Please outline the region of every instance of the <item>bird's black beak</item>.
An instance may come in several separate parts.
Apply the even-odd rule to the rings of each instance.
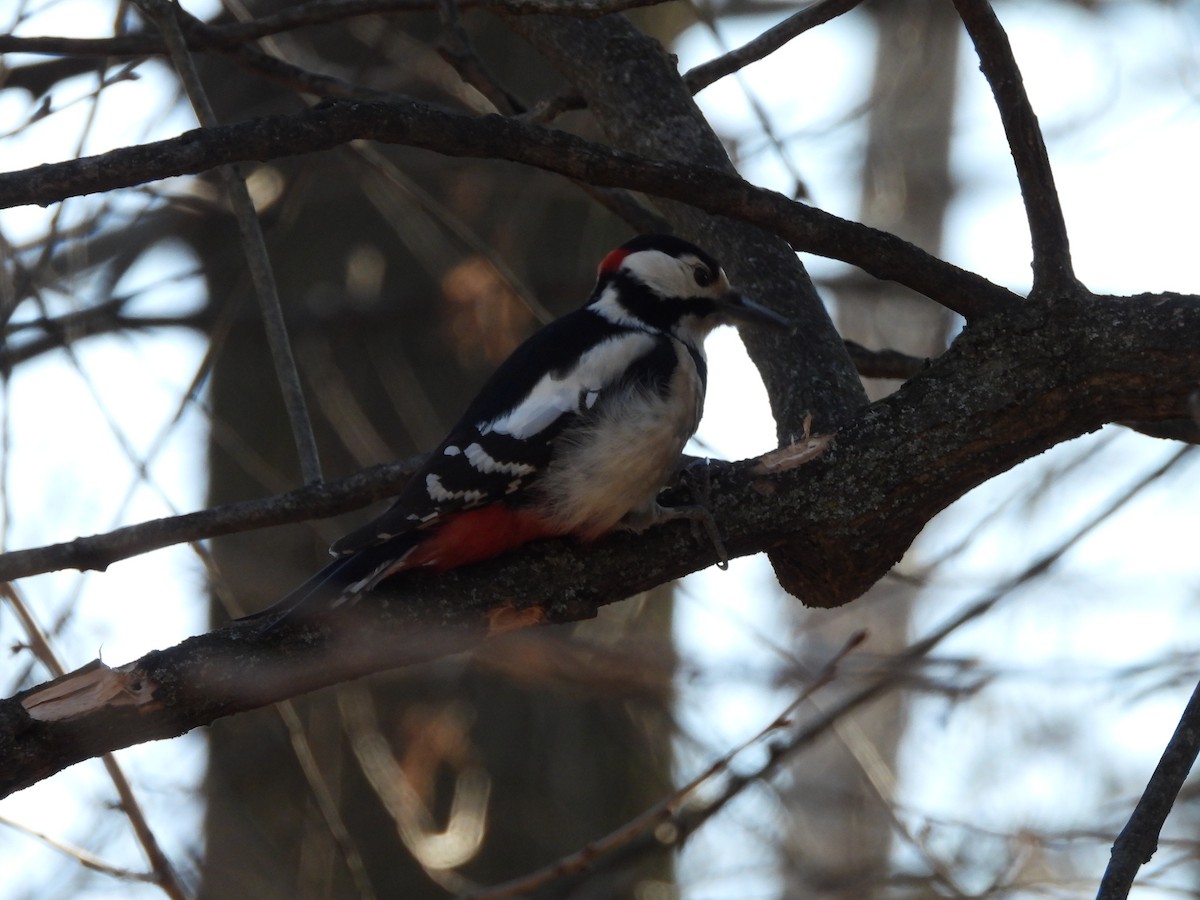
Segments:
[[[764,324],[791,332],[795,327],[795,323],[786,317],[735,292],[724,297],[723,310],[731,324]]]

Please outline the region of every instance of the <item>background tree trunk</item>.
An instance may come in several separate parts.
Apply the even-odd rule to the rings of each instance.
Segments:
[[[953,194],[949,157],[961,26],[952,6],[939,0],[917,0],[902,4],[883,2],[870,5],[878,36],[866,138],[859,220],[894,233],[932,253],[939,254],[945,215]],[[902,692],[893,692],[875,704],[844,719],[821,745],[798,759],[783,801],[791,820],[782,860],[785,895],[818,898],[866,898],[884,895],[892,868],[889,857],[894,829],[892,801],[898,749],[905,729],[905,702]],[[894,349],[920,357],[935,357],[945,349],[952,317],[946,309],[896,284],[874,281],[856,270],[833,286],[839,332],[846,338],[873,349]],[[790,601],[804,657],[829,658],[856,630],[867,629],[870,654],[892,655],[907,645],[910,615],[920,591],[908,582],[884,578],[848,611],[807,610]],[[900,382],[869,380],[865,383],[872,400],[894,391]],[[853,679],[843,679],[833,692],[853,689]]]
[[[359,897],[368,882],[378,897],[440,896],[459,885],[455,873],[438,872],[439,851],[410,834],[404,842],[355,750],[371,743],[358,727],[369,719],[438,829],[447,822],[456,788],[467,803],[455,827],[483,826],[479,850],[462,849],[462,874],[485,884],[504,880],[562,857],[643,810],[669,790],[671,668],[661,647],[642,659],[637,648],[670,643],[670,605],[660,602],[614,606],[595,622],[494,642],[479,653],[321,693],[293,704],[300,727],[288,729],[275,709],[216,723],[211,730],[202,898]],[[556,316],[585,301],[596,259],[630,233],[582,194],[549,178],[511,180],[503,165],[472,163],[433,167],[421,155],[386,147],[379,152],[390,174],[350,153],[271,166],[285,185],[267,223],[272,255],[318,432],[327,477],[425,450],[437,442],[487,374],[537,323],[493,264],[453,234],[447,223],[459,223],[505,254],[503,261]],[[237,248],[225,222],[214,221],[205,263],[214,302],[236,310],[213,367],[209,503],[222,503],[296,484],[296,471],[269,471],[294,456],[273,373],[240,266],[223,256]],[[249,607],[264,607],[320,565],[337,524],[279,529],[215,541],[213,553],[222,577]],[[506,30],[492,26],[475,38],[506,82],[536,97],[553,91]],[[630,896],[638,880],[670,878],[670,860],[662,856],[644,867],[589,880],[576,897]],[[384,48],[405,46],[407,19],[364,24],[365,47],[340,47],[341,54],[372,54],[371,65],[396,65]],[[305,741],[347,834],[340,842],[297,760],[296,741]],[[426,59],[424,71],[457,83],[446,67]],[[225,113],[240,118],[253,100]]]

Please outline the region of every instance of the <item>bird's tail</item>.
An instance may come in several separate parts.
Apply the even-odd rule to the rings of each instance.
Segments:
[[[261,621],[263,632],[274,631],[281,623],[316,619],[345,605],[355,602],[361,594],[372,589],[385,577],[401,569],[406,556],[420,541],[415,533],[403,541],[392,540],[378,546],[365,548],[336,558],[276,602],[262,610],[241,617],[238,621]]]

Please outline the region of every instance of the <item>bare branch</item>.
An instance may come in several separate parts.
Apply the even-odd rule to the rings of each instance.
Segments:
[[[953,0],[980,58],[980,67],[992,90],[1013,158],[1031,234],[1033,261],[1033,291],[1055,296],[1078,293],[1080,286],[1074,275],[1066,225],[1041,129],[1028,97],[1007,36],[988,0]]]
[[[128,820],[152,868],[154,881],[171,900],[186,900],[187,894],[149,824],[130,783],[113,753],[100,753],[102,763],[119,798],[121,808]],[[40,662],[58,678],[64,677],[66,673],[48,638],[17,590],[8,582],[0,582],[0,595],[6,599],[21,622],[30,645]]]
[[[952,348],[897,392],[842,429],[830,451],[807,465],[766,474],[753,462],[714,467],[710,505],[732,556],[787,546],[794,565],[780,574],[782,584],[812,606],[848,603],[886,572],[933,515],[985,479],[1112,418],[1175,418],[1183,415],[1200,371],[1200,298],[1161,295],[1094,299],[1087,304],[1022,304],[1008,314],[967,326]],[[0,703],[0,791],[14,791],[82,758],[149,739],[175,735],[214,719],[357,676],[462,650],[497,630],[589,618],[599,607],[712,564],[716,551],[681,524],[651,530],[641,535],[615,534],[587,547],[568,540],[538,542],[498,560],[443,573],[408,572],[394,585],[323,624],[287,623],[266,636],[249,623],[237,623],[106,673],[93,703],[70,682],[45,685]],[[1043,572],[1064,552],[1061,546],[1038,561],[1030,572]],[[1063,353],[1070,337],[1087,343],[1088,353]],[[1108,504],[1103,516],[1127,501],[1134,487]],[[981,375],[976,359],[986,353],[992,375]],[[1100,515],[1081,526],[1082,534],[1094,527]]]
[[[687,86],[692,93],[697,93],[716,81],[768,56],[796,37],[860,5],[863,0],[824,0],[795,13],[742,46],[689,70],[683,77]]]
[[[732,777],[716,797],[691,809],[680,809],[679,799],[698,785],[699,780],[682,788],[678,794],[609,837],[588,846],[577,857],[562,861],[556,866],[471,896],[479,900],[493,900],[522,895],[521,889],[595,866],[597,855],[624,848],[631,854],[662,846],[657,836],[646,835],[644,827],[631,837],[625,832],[654,814],[652,826],[668,820],[675,826],[675,845],[679,845],[749,786],[770,778],[786,760],[824,734],[846,714],[899,685],[915,664],[963,626],[988,613],[1015,590],[1046,574],[1072,548],[1119,509],[1180,462],[1187,451],[1179,453],[1143,477],[1097,511],[1053,548],[1021,571],[964,608],[937,629],[884,664],[882,672],[797,730],[769,748],[768,759],[754,771]],[[852,636],[851,642],[836,655],[802,696],[806,697],[833,675],[833,668],[857,642]],[[777,729],[769,727],[713,765],[703,779],[728,766],[732,757],[753,743],[761,740]],[[797,704],[792,704],[775,721],[780,728],[792,715]],[[644,838],[638,847],[629,844],[632,837]],[[1200,735],[1200,718],[1194,721]],[[624,837],[619,846],[616,837]]]
[[[591,870],[606,855],[610,856],[626,847],[635,839],[654,831],[662,824],[683,816],[681,808],[691,795],[718,776],[727,774],[734,759],[749,748],[762,744],[768,738],[791,725],[791,718],[801,705],[834,679],[839,664],[867,638],[863,630],[853,635],[794,700],[757,733],[733,748],[707,767],[703,772],[680,787],[650,809],[574,854],[527,875],[469,893],[470,900],[502,900],[530,896],[549,885]],[[892,678],[889,683],[894,686],[898,682]]]
[[[281,306],[276,282],[258,217],[243,176],[236,165],[219,167],[237,223],[251,278],[259,304],[267,340],[296,447],[303,481],[309,485],[322,480],[319,452]],[[218,122],[189,52],[173,6],[166,0],[134,0],[139,9],[154,21],[163,35],[170,57],[202,126],[214,127]]]
[[[294,754],[323,820],[342,856],[342,860],[350,875],[360,900],[376,900],[377,894],[371,881],[358,844],[344,820],[336,796],[318,762],[295,704],[285,700],[277,703],[275,707],[288,733]]]
[[[8,581],[35,574],[64,569],[103,570],[116,561],[164,547],[254,529],[337,515],[398,493],[424,457],[417,457],[368,469],[343,479],[306,486],[290,492],[266,498],[229,504],[197,512],[158,519],[63,543],[0,554],[0,581]]]
[[[871,350],[853,341],[846,340],[845,345],[857,370],[861,377],[906,380],[916,375],[929,363],[928,359],[914,356],[890,349]]]
[[[194,21],[183,29],[188,48],[193,51],[227,50],[262,38],[305,27],[328,24],[368,15],[429,11],[437,8],[438,0],[313,0],[250,21],[212,25]],[[167,55],[167,45],[159,34],[135,33],[103,38],[68,38],[56,36],[32,36],[0,35],[0,53],[21,53],[75,57],[99,57],[118,58]],[[661,4],[667,0],[462,0],[459,4],[464,9],[478,8],[508,15],[553,15],[597,17],[636,8]]]
[[[1150,860],[1157,849],[1161,830],[1200,751],[1200,683],[1198,683],[1185,707],[1178,724],[1128,822],[1113,844],[1110,861],[1102,879],[1096,900],[1124,900],[1128,897],[1139,868]]]
[[[412,100],[367,103],[340,99],[293,115],[266,117],[249,122],[190,131],[177,138],[114,150],[105,154],[0,175],[0,208],[33,203],[45,205],[70,197],[139,184],[166,177],[198,173],[230,162],[271,159],[332,148],[358,138],[418,147],[453,156],[494,157],[524,163],[601,187],[622,187],[688,203],[700,209],[746,221],[782,236],[796,249],[852,263],[875,277],[900,283],[971,319],[1009,308],[1017,298],[1006,289],[930,255],[895,236],[848,221],[748,183],[737,176],[702,167],[651,160],[607,148],[569,134],[497,116],[471,117]]]
[[[524,106],[494,78],[478,56],[462,22],[457,0],[437,0],[437,7],[443,30],[442,37],[437,46],[438,53],[459,75],[465,83],[474,88],[491,103],[495,110],[505,115],[524,112]]]
[[[80,340],[88,337],[119,332],[125,333],[158,328],[203,328],[209,317],[206,312],[177,316],[138,316],[123,312],[131,298],[118,297],[91,307],[57,317],[41,319],[5,329],[0,347],[0,376],[10,375],[14,366],[50,352],[69,346]],[[11,342],[14,335],[32,331],[37,332],[14,347]]]
[[[134,871],[112,865],[83,848],[66,844],[50,836],[4,816],[0,816],[0,825],[8,827],[27,835],[45,845],[73,859],[85,868],[122,880],[156,883],[156,876],[152,873]]]

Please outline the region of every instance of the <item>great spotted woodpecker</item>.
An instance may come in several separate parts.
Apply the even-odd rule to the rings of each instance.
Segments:
[[[264,613],[305,614],[355,600],[394,574],[420,566],[443,571],[492,557],[536,539],[567,535],[590,541],[619,527],[639,531],[665,520],[694,515],[694,511],[660,507],[656,498],[678,465],[682,449],[699,425],[706,387],[705,337],[717,326],[753,321],[787,327],[787,319],[737,294],[716,260],[699,248],[673,236],[645,234],[613,250],[600,263],[597,282],[587,305],[540,329],[509,356],[384,514],[332,544],[335,560]]]

